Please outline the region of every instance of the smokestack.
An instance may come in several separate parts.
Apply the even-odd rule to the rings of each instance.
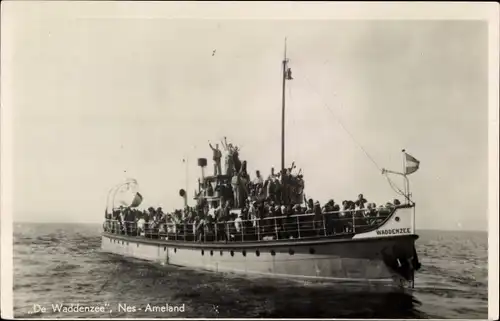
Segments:
[[[207,165],[207,159],[205,158],[199,158],[198,161],[198,166],[202,167],[201,168],[202,182],[204,182],[205,176],[204,169]]]

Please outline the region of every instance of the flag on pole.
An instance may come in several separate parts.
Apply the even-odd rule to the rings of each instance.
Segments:
[[[419,168],[420,161],[417,160],[417,159],[410,155],[405,152],[406,166],[405,171],[405,175],[408,175],[413,173],[417,171]]]
[[[143,198],[141,194],[138,192],[137,192],[134,197],[131,203],[130,207],[135,207],[139,206],[142,202]]]

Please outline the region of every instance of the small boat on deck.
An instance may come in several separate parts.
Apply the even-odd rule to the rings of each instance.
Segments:
[[[383,207],[364,207],[364,203],[359,207],[340,210],[326,209],[320,213],[301,207],[304,189],[304,180],[301,174],[292,174],[293,168],[285,169],[285,121],[285,91],[286,81],[292,79],[285,47],[285,57],[283,61],[283,95],[281,168],[279,182],[283,194],[272,200],[283,208],[279,215],[264,215],[250,216],[241,205],[227,210],[235,219],[226,220],[208,219],[206,211],[203,224],[180,221],[163,222],[161,227],[145,228],[144,222],[136,219],[129,221],[113,214],[129,210],[142,202],[142,195],[133,192],[129,202],[118,208],[115,199],[116,195],[130,188],[136,181],[128,181],[111,189],[107,197],[112,199],[111,213],[107,208],[101,247],[104,252],[171,265],[220,272],[228,272],[310,280],[355,282],[371,284],[376,283],[399,287],[414,287],[415,272],[420,266],[415,246],[418,236],[415,231],[415,204],[410,198],[408,175],[418,169],[418,161],[405,152],[406,170],[403,174],[383,169],[383,174],[399,174],[405,178],[404,201],[400,204],[389,204]],[[230,194],[233,175],[221,174],[206,176],[204,169],[207,165],[207,158],[199,158],[198,163],[202,170],[195,198],[198,205],[203,204],[212,210],[225,208],[229,196],[223,191],[225,186]],[[247,195],[255,206],[269,201],[269,192],[264,190]],[[185,190],[180,190],[180,196],[185,199],[187,208],[187,195]],[[294,211],[287,211],[293,207]]]

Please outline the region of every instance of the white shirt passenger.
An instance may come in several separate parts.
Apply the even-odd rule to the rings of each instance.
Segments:
[[[215,213],[216,209],[212,207],[212,209],[211,207],[208,211],[208,215],[215,219]]]
[[[241,216],[239,216],[235,219],[234,224],[237,231],[238,232],[242,231],[241,230],[242,221]]]

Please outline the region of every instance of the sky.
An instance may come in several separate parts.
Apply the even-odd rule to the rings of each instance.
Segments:
[[[281,73],[285,36],[294,79],[286,83],[286,164],[293,162],[305,173],[305,195],[321,201],[355,199],[360,192],[370,201],[380,204],[401,197],[394,193],[379,169],[402,170],[402,148],[420,161],[420,169],[409,176],[417,215],[416,228],[486,230],[488,197],[488,25],[481,21],[425,20],[189,19],[170,19],[158,17],[129,17],[118,10],[96,15],[97,5],[68,10],[54,4],[50,7],[32,6],[9,21],[2,47],[8,49],[4,57],[9,64],[8,83],[12,121],[12,162],[13,220],[44,222],[102,222],[108,189],[127,178],[137,179],[145,206],[161,206],[168,211],[183,206],[178,190],[185,187],[191,197],[200,173],[196,159],[203,156],[209,160],[208,172],[213,171],[208,141],[215,143],[225,136],[241,148],[240,157],[247,161],[251,177],[257,168],[267,177],[272,166],[279,169],[281,138]],[[392,177],[402,187],[400,177]]]

